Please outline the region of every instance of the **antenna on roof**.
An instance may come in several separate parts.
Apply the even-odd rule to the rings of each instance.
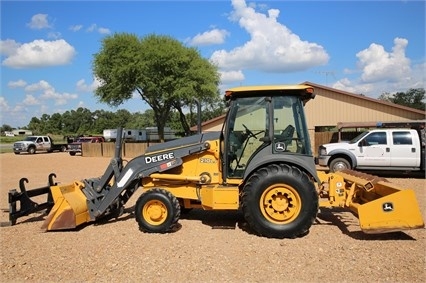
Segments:
[[[317,71],[314,73],[322,74],[320,75],[325,75],[326,79],[326,86],[328,86],[328,79],[329,75],[332,75],[335,79],[335,74],[334,76],[335,72],[333,71]]]

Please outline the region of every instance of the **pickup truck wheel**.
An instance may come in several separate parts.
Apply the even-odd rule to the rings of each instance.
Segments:
[[[275,164],[260,169],[251,176],[247,181],[243,189],[242,202],[242,208],[245,219],[252,229],[259,235],[271,238],[294,238],[306,234],[313,223],[317,215],[319,202],[317,193],[313,182],[306,174],[297,168],[284,164]]]
[[[334,158],[330,163],[329,168],[330,172],[335,172],[340,171],[346,169],[352,169],[350,163],[344,158]]]
[[[28,148],[28,153],[30,154],[34,154],[36,151],[35,147],[32,146]]]
[[[158,188],[149,190],[142,194],[137,201],[135,207],[135,218],[139,225],[141,231],[151,233],[164,233],[171,232],[175,227],[180,217],[180,207],[179,202],[176,197],[166,190]]]
[[[65,145],[62,145],[60,149],[60,152],[65,152],[67,148]]]
[[[19,152],[13,152],[17,155],[19,155],[21,153]]]
[[[76,152],[69,152],[69,153],[71,156],[75,156],[76,154]]]

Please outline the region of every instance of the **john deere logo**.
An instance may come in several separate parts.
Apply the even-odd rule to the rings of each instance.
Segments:
[[[386,212],[390,212],[394,210],[393,204],[389,202],[387,202],[383,204],[382,207],[383,211]]]
[[[286,150],[286,146],[285,144],[281,142],[277,142],[275,145],[275,150],[278,151],[284,151]]]

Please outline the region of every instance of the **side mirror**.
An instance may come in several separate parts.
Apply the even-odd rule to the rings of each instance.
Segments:
[[[361,140],[358,144],[359,147],[362,147],[366,145],[366,144],[365,140]]]

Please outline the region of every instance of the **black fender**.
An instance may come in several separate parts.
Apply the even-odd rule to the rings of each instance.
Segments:
[[[314,157],[309,155],[288,154],[271,153],[271,147],[266,147],[257,153],[257,156],[251,160],[248,164],[244,173],[244,180],[247,180],[248,176],[249,176],[260,167],[263,167],[269,164],[278,163],[284,163],[293,166],[297,167],[302,170],[306,172],[314,178],[317,183],[320,183],[317,173]]]

